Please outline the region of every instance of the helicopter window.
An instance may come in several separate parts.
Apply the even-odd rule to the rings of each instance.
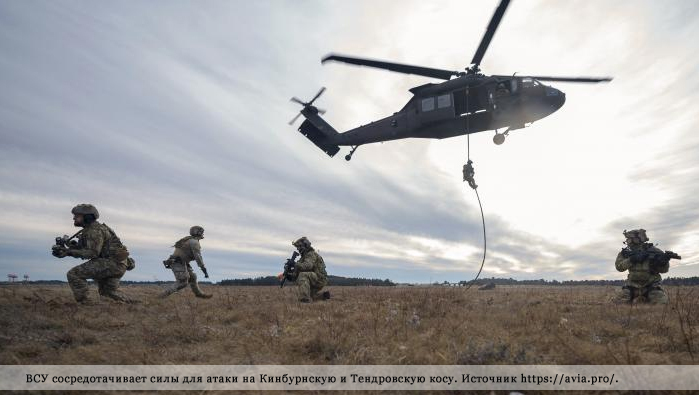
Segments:
[[[434,100],[434,96],[429,98],[425,99],[422,100],[422,111],[425,112],[434,110],[435,106]]]
[[[537,81],[531,78],[523,78],[522,80],[522,84],[523,88],[529,88],[533,87],[540,86],[540,83]]]
[[[447,94],[448,95],[442,95],[437,97],[437,107],[440,108],[446,108],[451,106],[451,95]]]
[[[507,86],[505,82],[504,82],[497,84],[496,95],[499,97],[508,96],[510,93],[510,91]]]

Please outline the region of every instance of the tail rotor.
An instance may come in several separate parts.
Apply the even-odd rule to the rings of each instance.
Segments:
[[[316,99],[320,97],[326,89],[325,87],[321,87],[317,94],[308,102],[304,102],[300,99],[296,97],[291,97],[290,101],[297,103],[303,106],[303,110],[308,109],[322,115],[327,111],[319,109],[312,105]],[[290,126],[297,120],[302,113],[300,111],[289,123]]]

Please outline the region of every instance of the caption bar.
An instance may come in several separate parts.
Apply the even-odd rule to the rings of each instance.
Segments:
[[[689,365],[469,365],[462,366],[446,365],[61,365],[0,365],[0,390],[271,390],[481,390],[486,389],[511,390],[699,390],[699,366]]]

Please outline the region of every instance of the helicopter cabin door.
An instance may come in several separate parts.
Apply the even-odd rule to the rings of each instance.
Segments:
[[[469,113],[473,113],[484,109],[482,98],[478,96],[481,89],[470,88],[472,89],[460,89],[453,92],[455,107],[455,116],[461,116]]]
[[[518,87],[516,79],[502,81],[502,80],[488,86],[488,105],[494,120],[503,120],[512,109],[515,99],[516,101]]]
[[[451,92],[450,92],[439,95],[423,97],[418,100],[418,118],[421,125],[429,124],[454,118],[455,115],[454,102]]]

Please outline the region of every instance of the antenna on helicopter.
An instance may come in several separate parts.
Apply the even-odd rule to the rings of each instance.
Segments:
[[[303,106],[304,109],[310,109],[322,115],[326,112],[325,110],[316,108],[317,107],[312,106],[313,102],[317,99],[323,94],[326,89],[325,87],[321,87],[317,94],[308,102],[304,102],[296,97],[291,97],[290,101],[297,103]],[[289,123],[290,126],[295,122],[302,113],[300,111]]]

